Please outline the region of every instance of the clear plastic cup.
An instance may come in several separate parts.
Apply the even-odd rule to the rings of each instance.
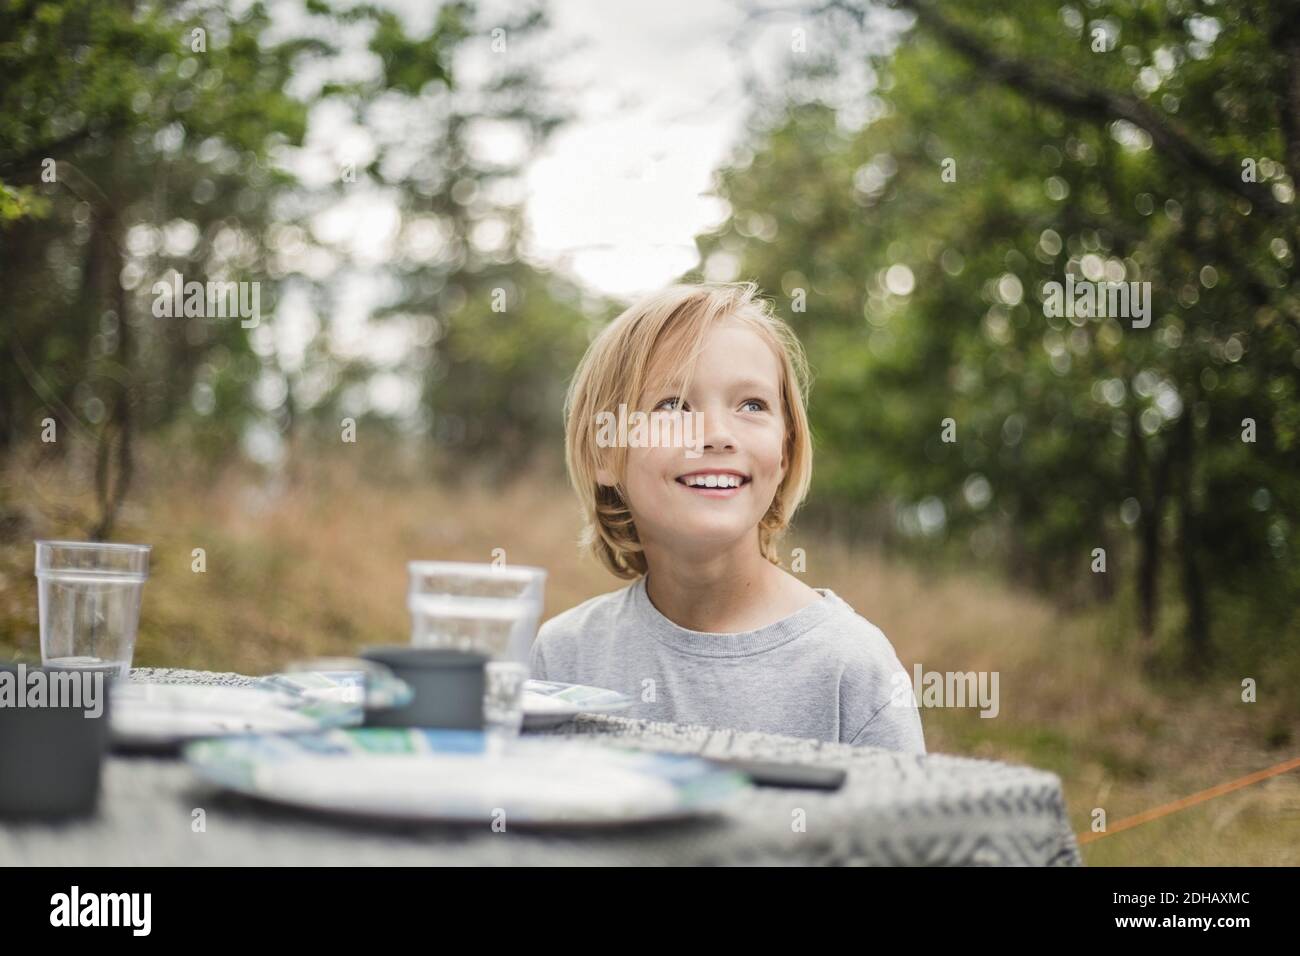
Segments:
[[[148,578],[150,545],[63,541],[36,541],[35,572],[38,582],[39,628],[43,663],[47,668],[99,672],[115,677],[126,677],[130,669],[137,633],[143,585]]]
[[[490,744],[498,748],[519,736],[523,718],[523,685],[527,679],[531,644],[536,635],[543,607],[546,570],[536,567],[455,562],[416,561],[409,564],[408,608],[412,616],[412,645],[419,647],[475,651],[487,655],[484,721]]]

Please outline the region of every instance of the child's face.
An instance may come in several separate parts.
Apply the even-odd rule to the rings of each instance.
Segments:
[[[716,324],[708,333],[687,395],[675,395],[669,386],[651,385],[640,407],[663,411],[677,409],[702,415],[701,453],[690,458],[683,447],[633,447],[628,450],[625,486],[630,509],[641,540],[681,554],[738,545],[748,536],[756,540],[756,527],[766,513],[785,474],[785,427],[781,388],[781,366],[771,346],[753,330],[738,322],[727,321]],[[724,475],[739,476],[739,486],[693,487],[686,481]],[[652,362],[648,380],[653,383],[669,382],[673,370]]]

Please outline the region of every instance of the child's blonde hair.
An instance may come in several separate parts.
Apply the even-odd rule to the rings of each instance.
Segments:
[[[569,389],[565,406],[567,466],[570,480],[582,504],[586,521],[581,540],[619,578],[634,578],[647,572],[645,555],[626,501],[625,484],[626,448],[599,448],[596,439],[597,412],[616,413],[621,403],[631,410],[640,409],[647,391],[650,364],[662,354],[664,367],[678,370],[679,380],[672,384],[685,394],[708,331],[718,322],[733,319],[743,322],[770,343],[782,367],[781,398],[785,423],[785,475],[759,527],[760,551],[771,562],[780,564],[776,543],[807,494],[812,468],[812,443],[806,410],[809,376],[805,354],[793,330],[774,312],[770,302],[758,296],[755,282],[676,284],[636,302],[599,333],[582,358]],[[596,475],[603,468],[616,478],[615,486],[601,485]]]

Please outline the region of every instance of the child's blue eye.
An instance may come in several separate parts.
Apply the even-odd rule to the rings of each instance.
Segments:
[[[757,406],[754,410],[759,412],[767,409],[766,403],[758,399],[750,399],[743,403],[743,406],[747,407],[752,405]]]
[[[681,406],[681,399],[678,397],[671,397],[661,400],[656,406],[656,410],[663,408],[666,406],[671,406],[670,410],[678,410]]]

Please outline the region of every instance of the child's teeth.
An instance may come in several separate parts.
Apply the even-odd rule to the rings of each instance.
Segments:
[[[738,488],[742,482],[738,475],[715,475],[705,475],[691,476],[684,479],[687,485],[693,487],[724,488]]]

